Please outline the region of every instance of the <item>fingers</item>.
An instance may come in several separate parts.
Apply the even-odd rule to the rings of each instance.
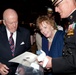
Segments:
[[[48,61],[49,60],[46,66],[47,70],[48,69],[52,68],[52,58],[48,56],[47,57]]]
[[[40,64],[40,65],[46,68],[47,69],[53,68],[52,67],[52,58],[48,56],[46,56],[46,59],[48,59],[44,61],[44,60],[38,63]],[[43,66],[43,65],[44,65],[45,66]]]
[[[7,66],[1,63],[0,64],[0,71],[1,75],[5,75],[9,73],[9,70],[8,72],[9,68]]]
[[[43,65],[43,61],[40,61],[39,64],[40,65],[42,66]]]

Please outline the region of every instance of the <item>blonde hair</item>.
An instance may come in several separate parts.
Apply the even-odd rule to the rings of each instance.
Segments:
[[[39,27],[42,23],[44,21],[48,24],[50,24],[53,28],[57,30],[57,27],[55,22],[54,19],[50,18],[46,15],[41,15],[43,16],[39,16],[36,21],[36,24],[38,28],[39,28]]]

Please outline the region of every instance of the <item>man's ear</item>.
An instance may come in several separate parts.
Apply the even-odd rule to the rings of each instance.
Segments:
[[[4,21],[3,19],[3,24],[6,25],[5,19]]]

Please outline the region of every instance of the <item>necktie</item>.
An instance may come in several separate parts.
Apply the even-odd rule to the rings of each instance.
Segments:
[[[12,35],[13,37],[13,33],[10,34],[9,42],[12,54],[13,57],[14,55],[14,41]]]

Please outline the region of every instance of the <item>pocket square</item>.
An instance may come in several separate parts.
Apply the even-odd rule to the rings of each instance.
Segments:
[[[26,43],[23,42],[19,45],[22,45]]]

